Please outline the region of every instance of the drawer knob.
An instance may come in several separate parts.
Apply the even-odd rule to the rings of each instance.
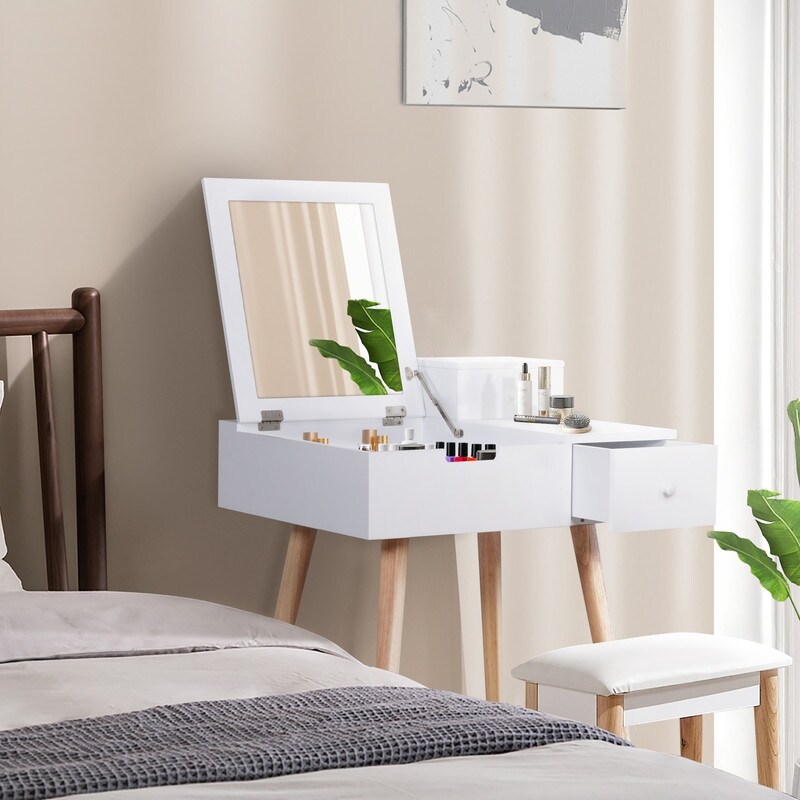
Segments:
[[[676,486],[673,484],[668,484],[663,487],[662,491],[664,498],[669,498],[675,495],[676,491]]]

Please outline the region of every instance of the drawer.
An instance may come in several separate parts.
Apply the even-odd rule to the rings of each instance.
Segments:
[[[716,446],[676,442],[658,442],[634,446],[629,444],[577,445],[573,446],[573,473],[572,502],[573,516],[580,519],[609,523],[610,529],[617,532],[664,529],[714,524],[716,508]]]

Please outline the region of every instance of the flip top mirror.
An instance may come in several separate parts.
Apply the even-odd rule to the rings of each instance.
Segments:
[[[386,184],[256,180],[205,178],[202,182],[238,421],[257,422],[265,410],[281,410],[286,420],[384,417],[388,406],[405,406],[408,416],[422,416],[423,406],[418,381],[406,377],[417,365],[389,190]]]

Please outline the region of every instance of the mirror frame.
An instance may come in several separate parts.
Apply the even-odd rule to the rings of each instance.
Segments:
[[[387,406],[404,405],[408,417],[425,416],[419,381],[405,378],[406,369],[417,370],[417,363],[389,188],[387,184],[365,183],[212,178],[202,178],[202,184],[237,418],[239,422],[251,423],[260,421],[262,410],[281,409],[285,420],[353,419],[385,416]],[[379,244],[403,383],[403,392],[374,396],[294,397],[260,398],[257,394],[229,205],[233,201],[271,201],[370,204],[374,207]]]

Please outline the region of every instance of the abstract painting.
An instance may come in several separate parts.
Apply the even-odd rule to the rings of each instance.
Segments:
[[[623,108],[625,104],[625,75],[627,40],[627,0],[406,0],[405,29],[405,103],[425,105],[531,106],[599,108]]]

